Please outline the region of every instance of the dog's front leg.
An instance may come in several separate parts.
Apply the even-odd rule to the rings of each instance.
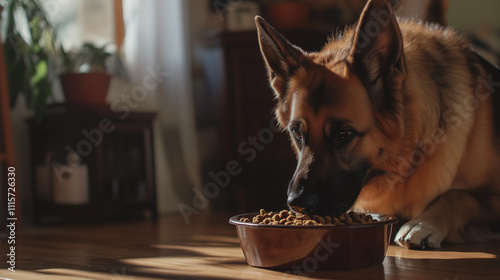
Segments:
[[[445,239],[451,241],[460,242],[478,239],[471,236],[469,231],[470,227],[466,228],[471,221],[479,225],[486,225],[492,221],[497,221],[500,216],[500,210],[498,204],[500,197],[493,195],[488,195],[456,190],[450,190],[437,198],[419,217],[410,221],[401,227],[395,238],[395,242],[404,247],[418,249],[437,248],[441,248],[441,242]],[[477,227],[474,233],[478,234]]]

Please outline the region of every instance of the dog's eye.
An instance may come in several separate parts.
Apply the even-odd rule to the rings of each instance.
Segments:
[[[293,129],[292,132],[293,135],[299,142],[302,141],[303,137],[302,133],[300,129]]]
[[[336,142],[343,143],[348,141],[354,136],[354,132],[351,130],[341,130],[337,136]]]

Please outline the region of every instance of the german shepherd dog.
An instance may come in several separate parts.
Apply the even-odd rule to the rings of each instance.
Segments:
[[[407,248],[439,248],[443,240],[454,242],[485,240],[500,237],[500,144],[495,130],[493,109],[494,91],[500,80],[484,67],[470,44],[449,28],[407,20],[397,20],[387,0],[370,0],[366,5],[356,25],[331,38],[320,52],[307,53],[290,43],[260,17],[256,18],[260,48],[267,67],[269,80],[277,102],[275,113],[279,125],[288,132],[299,163],[288,186],[288,206],[297,212],[335,215],[350,210],[380,213],[395,215],[408,222],[401,227],[395,237],[395,242]]]

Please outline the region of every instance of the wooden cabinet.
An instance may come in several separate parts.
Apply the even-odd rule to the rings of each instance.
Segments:
[[[217,118],[221,156],[220,170],[224,168],[225,163],[235,160],[241,168],[241,173],[231,177],[230,183],[214,201],[215,208],[241,212],[254,211],[264,208],[271,210],[282,209],[286,207],[287,186],[296,165],[296,160],[286,134],[277,131],[274,120],[274,96],[269,84],[263,58],[260,53],[256,31],[235,32],[216,31],[206,34],[207,52],[205,59],[205,74],[207,75],[209,95],[217,101]],[[327,34],[310,31],[284,32],[285,37],[307,51],[319,50],[326,42]],[[214,179],[207,176],[206,183]]]
[[[36,224],[61,223],[75,223],[85,221],[100,221],[134,217],[156,217],[156,198],[154,172],[152,125],[155,114],[134,112],[114,112],[106,107],[91,107],[71,105],[57,105],[49,108],[47,115],[42,122],[29,119],[32,156],[32,170],[34,186],[34,215]]]

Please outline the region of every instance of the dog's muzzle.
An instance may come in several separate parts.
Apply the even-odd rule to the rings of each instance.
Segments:
[[[304,195],[297,195],[293,193],[288,196],[287,202],[289,207],[295,212],[300,212],[302,213],[312,209],[318,204],[318,195],[315,193]]]

